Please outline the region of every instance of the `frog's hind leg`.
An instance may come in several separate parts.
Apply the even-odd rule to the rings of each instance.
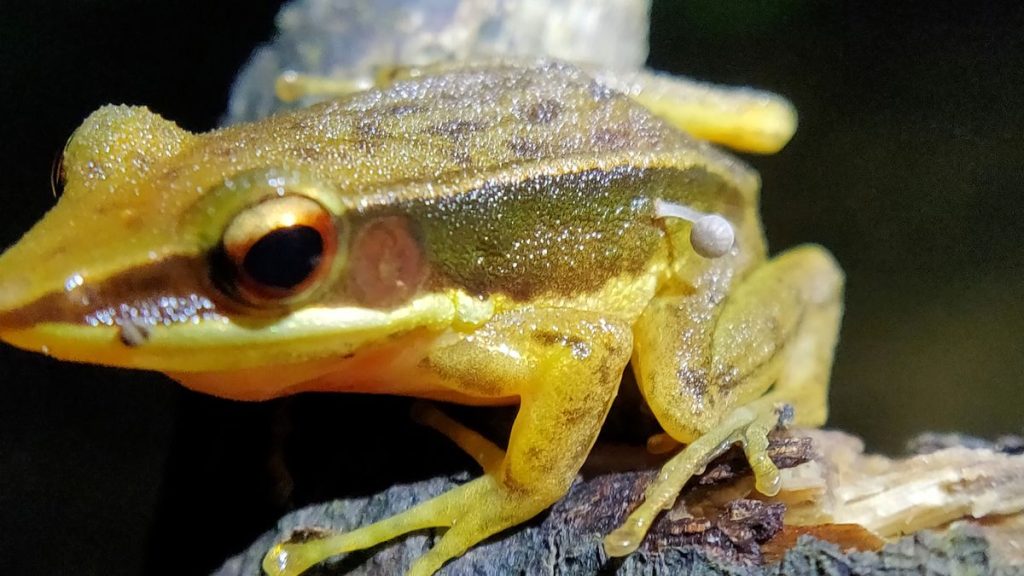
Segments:
[[[692,310],[682,303],[662,303],[661,314],[678,311],[684,316],[641,319],[640,331],[655,331],[653,337],[638,332],[634,363],[644,395],[665,430],[678,441],[690,443],[664,466],[640,505],[620,527],[605,539],[606,552],[616,557],[634,551],[660,510],[671,507],[684,484],[732,444],[741,442],[755,475],[757,490],[770,495],[778,491],[780,479],[776,468],[767,455],[767,434],[777,425],[782,409],[792,407],[795,421],[802,425],[821,425],[827,416],[827,385],[841,314],[842,273],[830,255],[820,248],[811,246],[794,249],[761,266],[732,290],[715,321],[707,325],[704,351],[692,358],[666,347],[673,344],[654,322],[666,322],[675,329],[685,328],[689,318],[706,318],[706,315],[688,316]],[[664,370],[650,354],[663,354],[672,369]],[[683,366],[671,365],[672,359],[685,358]],[[681,332],[674,346],[686,345]],[[699,321],[692,328],[701,333]]]
[[[711,141],[742,151],[760,153],[774,153],[781,149],[792,137],[797,127],[797,114],[792,104],[783,97],[767,92],[748,88],[720,86],[647,70],[632,72],[591,70],[599,81],[625,93],[655,114],[680,129],[700,139]]]
[[[363,549],[416,530],[448,526],[445,513],[463,500],[475,498],[474,493],[480,491],[480,486],[471,483],[452,490],[407,511],[354,531],[307,542],[299,546],[283,543],[276,545],[267,556],[268,561],[276,562],[281,574],[294,574],[328,557],[348,551]],[[460,424],[426,402],[416,402],[413,408],[413,417],[416,421],[445,435],[477,461],[485,472],[495,472],[504,459],[505,452],[478,433]],[[267,573],[274,574],[272,567],[264,568]]]
[[[484,467],[484,475],[392,517],[355,530],[317,540],[278,544],[264,557],[264,570],[273,576],[294,575],[334,555],[377,545],[412,531],[434,527],[447,528],[432,549],[416,560],[408,574],[412,576],[427,576],[484,539],[535,516],[565,494],[593,444],[615,396],[633,344],[628,323],[587,312],[533,309],[500,315],[466,339],[431,352],[424,368],[458,393],[499,398],[521,397],[520,407],[506,451],[432,409],[417,409],[416,418],[453,439]]]

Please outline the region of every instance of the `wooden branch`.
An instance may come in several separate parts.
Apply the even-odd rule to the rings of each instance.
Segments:
[[[687,487],[685,496],[655,524],[640,550],[625,559],[607,559],[600,546],[601,538],[615,527],[637,503],[654,471],[590,473],[546,514],[532,522],[506,532],[473,549],[441,570],[443,575],[566,574],[864,574],[893,569],[934,574],[986,573],[1024,569],[1024,477],[1024,444],[1011,438],[1002,444],[985,444],[959,437],[927,437],[917,444],[928,453],[898,460],[863,454],[860,440],[838,432],[802,431],[773,437],[772,458],[784,469],[784,489],[775,499],[757,499],[741,451],[727,453]],[[217,571],[220,576],[259,575],[262,555],[277,540],[312,530],[349,530],[394,514],[467,480],[468,474],[392,487],[372,497],[342,500],[302,509],[283,517],[277,527]],[[314,574],[400,575],[412,560],[431,546],[437,533],[417,533],[376,548],[334,559],[314,570]],[[598,453],[595,461],[622,459],[612,458]],[[964,517],[981,519],[977,521],[953,521]],[[900,531],[915,532],[900,539]]]

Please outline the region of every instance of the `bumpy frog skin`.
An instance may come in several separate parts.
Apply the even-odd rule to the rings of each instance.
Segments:
[[[637,547],[651,522],[696,471],[732,443],[742,443],[764,494],[778,491],[778,472],[766,455],[766,433],[777,423],[780,406],[791,406],[800,425],[820,425],[826,418],[827,382],[841,314],[842,274],[829,254],[815,245],[796,248],[768,260],[757,207],[758,177],[746,164],[681,132],[687,122],[651,110],[672,111],[670,100],[630,98],[566,64],[502,64],[442,69],[259,122],[194,135],[142,108],[105,107],[90,116],[69,141],[64,159],[65,193],[50,213],[0,258],[0,337],[11,344],[64,359],[162,371],[191,388],[227,398],[261,399],[314,390],[401,394],[478,405],[519,404],[520,410],[505,450],[427,408],[418,419],[446,434],[479,461],[483,476],[381,522],[318,540],[280,543],[269,551],[263,567],[270,574],[297,574],[332,555],[367,548],[417,529],[448,528],[435,547],[416,561],[409,574],[426,576],[490,535],[531,518],[564,495],[597,437],[627,364],[668,438],[689,445],[668,461],[642,505],[604,543],[609,555],[626,555]]]

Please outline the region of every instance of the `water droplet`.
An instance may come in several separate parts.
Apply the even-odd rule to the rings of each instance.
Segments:
[[[79,287],[84,283],[84,279],[81,275],[76,273],[68,277],[65,282],[65,291],[69,292]]]

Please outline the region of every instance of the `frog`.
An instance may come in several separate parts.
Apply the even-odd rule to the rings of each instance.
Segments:
[[[91,114],[69,139],[63,157],[64,190],[56,205],[0,258],[0,340],[59,359],[162,372],[191,389],[223,398],[255,401],[308,392],[391,394],[475,406],[519,406],[504,447],[452,419],[431,404],[418,404],[413,418],[448,437],[480,465],[482,475],[393,516],[349,531],[281,540],[268,550],[262,567],[270,575],[297,575],[328,559],[426,529],[443,530],[434,546],[413,562],[408,575],[427,576],[493,535],[533,518],[565,495],[593,446],[626,370],[632,370],[643,398],[664,432],[650,439],[651,450],[673,451],[639,505],[602,543],[607,556],[626,556],[638,548],[653,520],[710,461],[735,443],[742,446],[761,494],[777,494],[781,475],[767,454],[768,433],[783,421],[818,427],[827,417],[828,381],[842,313],[843,271],[826,249],[809,243],[769,257],[758,207],[759,177],[743,160],[687,132],[690,114],[674,114],[670,91],[622,91],[575,64],[545,60],[426,68],[382,80],[380,85],[258,121],[192,134],[144,107],[106,106]],[[788,135],[742,123],[717,133],[719,140],[779,147]]]

